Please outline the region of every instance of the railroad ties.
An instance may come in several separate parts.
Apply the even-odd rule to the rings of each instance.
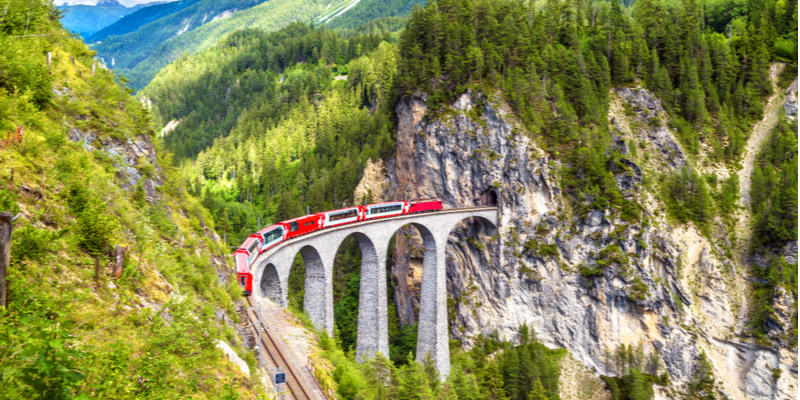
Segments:
[[[288,362],[282,351],[276,343],[282,339],[273,337],[273,334],[262,325],[261,341],[260,345],[263,350],[261,354],[275,366],[282,367],[286,375],[287,380],[286,384],[289,389],[289,393],[284,392],[284,399],[307,400],[313,399],[309,395],[310,391],[306,389],[303,381],[299,377],[299,373],[295,370],[293,365]],[[254,327],[258,327],[259,323],[255,312],[251,310],[252,304],[249,298],[246,298],[241,309],[237,309],[241,321],[250,328],[246,339],[248,344],[254,344],[249,348],[254,348],[255,343],[258,341],[258,334]]]

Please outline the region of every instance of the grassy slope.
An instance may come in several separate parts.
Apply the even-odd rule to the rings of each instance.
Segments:
[[[155,136],[147,111],[102,69],[91,77],[91,52],[54,22],[36,31],[49,34],[22,44],[0,32],[0,59],[26,48],[32,56],[18,59],[23,71],[33,71],[45,62],[45,51],[54,52],[50,86],[43,93],[54,92],[51,101],[37,104],[24,74],[17,82],[23,88],[9,93],[6,80],[0,80],[0,126],[6,129],[21,124],[25,129],[22,142],[0,149],[0,209],[21,215],[15,222],[10,275],[10,305],[7,313],[0,313],[0,398],[177,398],[255,398],[260,391],[257,378],[244,378],[215,346],[217,339],[237,343],[233,329],[216,322],[214,310],[224,310],[233,317],[231,297],[239,295],[235,284],[221,286],[217,277],[231,272],[225,265],[220,272],[213,264],[226,264],[225,250],[206,224],[213,225],[204,208],[183,189],[183,183],[174,169],[158,167],[171,161],[160,157],[153,164],[145,155],[133,164],[144,176],[163,181],[156,205],[145,201],[135,185],[130,191],[122,188],[116,172],[124,165],[123,159],[104,150],[97,142],[126,141],[138,136],[144,142]],[[121,279],[110,277],[106,255],[100,255],[101,275],[95,285],[94,260],[86,251],[86,220],[111,228],[108,243],[129,248]],[[100,138],[90,150],[67,139],[67,130],[75,126]],[[234,348],[253,366],[253,356],[235,344]],[[78,206],[91,209],[92,213],[78,213]],[[234,388],[227,388],[233,377],[239,378]]]

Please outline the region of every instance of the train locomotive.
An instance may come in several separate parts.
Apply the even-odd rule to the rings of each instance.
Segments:
[[[358,206],[306,215],[286,221],[282,221],[263,229],[249,236],[245,241],[233,254],[237,269],[238,283],[242,287],[244,296],[252,295],[253,277],[251,267],[258,255],[282,242],[317,231],[333,227],[364,221],[401,215],[425,212],[437,211],[442,209],[442,201],[437,199],[412,201],[398,201]]]

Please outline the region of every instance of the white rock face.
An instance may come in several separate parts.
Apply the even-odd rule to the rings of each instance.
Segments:
[[[792,84],[787,92],[786,99],[783,108],[787,116],[792,120],[796,119],[797,109],[797,79]]]
[[[775,394],[776,388],[771,384],[774,379],[772,376],[772,370],[778,366],[778,357],[771,352],[763,351],[759,351],[753,364],[750,368],[745,377],[745,394],[756,400],[763,400],[775,398]]]
[[[240,358],[226,342],[219,340],[216,345],[216,347],[221,349],[225,354],[231,362],[238,366],[241,372],[249,377],[250,373],[249,367],[245,361]]]
[[[502,220],[498,233],[479,221],[464,224],[448,238],[447,263],[448,296],[454,300],[449,334],[468,348],[476,335],[497,333],[501,339],[515,340],[523,322],[534,328],[538,339],[552,348],[566,348],[581,363],[598,374],[617,375],[606,354],[622,345],[642,345],[646,354],[657,353],[676,389],[692,379],[700,352],[704,350],[713,366],[719,390],[731,399],[747,399],[751,393],[774,393],[770,399],[782,398],[766,365],[777,366],[779,352],[741,343],[732,333],[737,323],[736,307],[742,307],[742,288],[737,285],[731,262],[719,255],[726,253],[691,225],[672,228],[665,219],[663,204],[640,187],[643,170],[630,159],[614,172],[618,188],[629,198],[642,205],[649,223],[622,220],[620,214],[611,210],[567,211],[559,181],[560,162],[545,154],[530,140],[501,101],[482,94],[468,92],[451,105],[452,112],[426,118],[427,107],[424,94],[402,99],[397,104],[398,126],[396,159],[388,164],[389,186],[384,199],[442,198],[446,208],[498,203]],[[659,101],[642,88],[618,95],[638,113],[633,118],[657,118],[645,133],[635,134],[618,124],[620,145],[646,140],[652,164],[676,169],[686,164],[686,158],[676,139],[662,121],[666,116]],[[397,234],[394,256],[395,291],[401,322],[414,323],[419,291],[418,268],[421,243],[412,230],[406,235]],[[785,371],[778,385],[797,385],[797,373],[788,371],[797,358],[788,355],[779,363]],[[756,358],[765,366],[754,369],[749,367]]]

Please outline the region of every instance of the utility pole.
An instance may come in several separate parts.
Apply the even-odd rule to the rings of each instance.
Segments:
[[[257,230],[260,231],[260,217],[258,217],[257,220],[258,221],[257,224]]]

